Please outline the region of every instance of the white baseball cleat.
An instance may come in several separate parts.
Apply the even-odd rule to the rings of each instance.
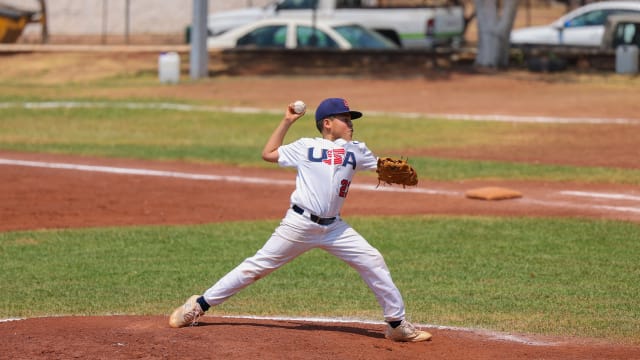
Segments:
[[[204,314],[204,312],[201,307],[197,300],[201,295],[193,295],[181,306],[175,309],[171,315],[169,321],[169,325],[174,328],[180,328],[189,325],[196,325],[199,317]]]
[[[432,336],[430,333],[424,331],[418,330],[409,322],[405,320],[402,320],[401,324],[395,328],[392,328],[388,323],[385,333],[386,338],[394,341],[403,342],[418,342],[430,340]]]

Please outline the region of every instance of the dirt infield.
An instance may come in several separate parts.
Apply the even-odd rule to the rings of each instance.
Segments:
[[[217,317],[214,310],[197,328],[169,329],[166,316],[50,317],[0,323],[0,359],[135,358],[303,359],[586,359],[640,359],[640,347],[589,339],[552,338],[428,327],[435,337],[429,343],[401,344],[385,340],[379,324],[306,322],[301,320],[234,319]],[[153,224],[192,224],[252,219],[278,219],[284,214],[293,185],[293,174],[277,169],[256,169],[174,162],[152,162],[128,159],[109,159],[9,152],[0,150],[0,159],[39,162],[28,165],[0,164],[1,197],[0,231],[31,229]],[[440,113],[639,119],[640,105],[637,101],[637,87],[619,84],[617,77],[599,84],[588,80],[554,81],[525,74],[487,75],[456,74],[445,80],[413,79],[393,80],[328,78],[304,79],[271,78],[219,79],[214,83],[185,84],[158,88],[154,94],[179,99],[196,98],[230,106],[278,108],[295,98],[304,98],[312,105],[325,96],[346,96],[355,108],[364,110]],[[355,181],[342,215],[455,214],[514,216],[577,216],[640,222],[639,186],[602,184],[476,181],[456,182],[422,182],[415,190],[393,194],[385,189],[371,190],[377,182],[372,178],[360,176]],[[586,125],[577,133],[541,134],[540,143],[478,148],[466,153],[449,147],[431,151],[431,156],[640,169],[640,149],[637,145],[640,123],[633,123]],[[75,164],[164,171],[176,173],[282,180],[278,183],[236,183],[223,180],[199,181],[184,178],[137,175],[73,169],[54,169],[38,163]],[[513,188],[523,193],[523,198],[503,201],[483,201],[464,198],[465,190],[488,185]],[[152,89],[144,88],[99,91],[84,95],[126,100],[131,94]],[[584,194],[619,194],[617,198],[593,196]],[[590,146],[578,145],[577,140],[590,139]],[[177,294],[177,302],[190,294]],[[389,204],[381,210],[374,203]],[[399,195],[403,201],[390,201]]]
[[[257,169],[170,162],[159,163],[127,159],[107,159],[53,155],[13,153],[0,151],[0,159],[38,162],[41,166],[2,166],[0,177],[6,191],[0,210],[0,231],[48,228],[63,228],[128,225],[195,224],[236,220],[278,219],[284,215],[294,183],[292,173],[276,169]],[[640,207],[633,211],[640,203],[640,190],[635,186],[623,185],[531,182],[482,181],[444,182],[421,181],[418,187],[399,192],[397,187],[385,186],[376,189],[377,181],[372,177],[359,176],[354,179],[342,216],[377,214],[382,215],[427,214],[522,216],[576,216],[606,219],[619,219],[640,222]],[[152,176],[119,174],[107,169],[85,171],[43,167],[58,164],[96,166],[145,171],[161,171],[175,175],[234,176],[234,181],[211,181],[193,180],[172,176]],[[465,191],[489,185],[513,189],[525,194],[521,199],[498,201],[471,200],[465,197]],[[599,194],[618,194],[618,198],[601,198]],[[279,184],[270,184],[268,179],[279,180]],[[251,179],[261,179],[255,184]]]

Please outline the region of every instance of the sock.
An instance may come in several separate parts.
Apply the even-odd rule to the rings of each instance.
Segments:
[[[197,300],[198,303],[203,311],[206,312],[210,307],[210,306],[205,300],[203,296],[200,296]]]
[[[400,325],[402,321],[389,321],[388,323],[392,328],[396,328]]]

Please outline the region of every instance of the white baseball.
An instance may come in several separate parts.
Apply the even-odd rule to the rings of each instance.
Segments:
[[[293,107],[294,112],[298,114],[305,112],[306,108],[306,104],[302,101],[300,100],[298,100],[294,102]]]

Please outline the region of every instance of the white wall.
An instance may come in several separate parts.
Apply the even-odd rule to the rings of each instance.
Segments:
[[[120,35],[125,33],[125,16],[126,0],[47,0],[48,26],[50,35],[100,35],[104,33],[111,35]],[[129,30],[131,35],[142,34],[168,34],[183,33],[185,29],[191,22],[193,0],[129,0]],[[262,6],[270,0],[209,0],[209,13],[249,6]],[[39,10],[38,0],[2,0],[2,3],[22,9]],[[40,26],[36,24],[29,24],[25,30],[25,35],[40,32]]]

